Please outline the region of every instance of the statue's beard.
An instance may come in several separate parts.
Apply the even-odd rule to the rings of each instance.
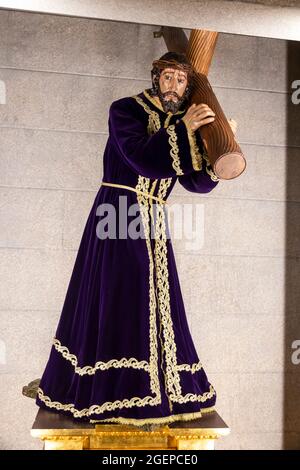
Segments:
[[[175,92],[168,92],[162,93],[159,85],[158,88],[158,96],[161,102],[163,108],[166,113],[170,112],[174,114],[178,111],[185,100],[185,92],[182,97],[178,97],[180,96]],[[172,94],[177,97],[177,101],[173,101],[172,99],[166,99],[166,96],[170,94]]]

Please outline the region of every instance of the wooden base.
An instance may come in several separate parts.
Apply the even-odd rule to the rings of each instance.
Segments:
[[[213,450],[215,440],[229,434],[230,430],[217,412],[204,414],[202,418],[185,422],[175,422],[168,425],[156,426],[154,430],[146,431],[142,427],[129,425],[115,424],[103,424],[81,423],[60,413],[39,409],[31,431],[31,435],[44,441],[44,450],[139,450],[173,450]]]

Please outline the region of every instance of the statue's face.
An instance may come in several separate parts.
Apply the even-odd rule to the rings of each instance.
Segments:
[[[165,112],[170,112],[175,113],[179,108],[184,100],[184,95],[188,82],[187,77],[187,73],[181,70],[168,67],[163,69],[160,75],[159,82],[159,91],[158,95],[162,104],[163,108]]]

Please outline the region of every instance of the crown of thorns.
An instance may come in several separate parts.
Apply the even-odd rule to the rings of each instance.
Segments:
[[[178,62],[177,60],[173,59],[166,60],[162,59],[158,59],[158,60],[153,61],[152,66],[162,70],[163,69],[167,67],[170,67],[181,70],[187,73],[189,77],[191,77],[195,75],[195,71],[192,65],[190,64]]]

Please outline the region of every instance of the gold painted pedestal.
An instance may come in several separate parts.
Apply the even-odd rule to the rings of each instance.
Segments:
[[[179,421],[168,425],[156,426],[151,430],[145,430],[141,427],[118,424],[104,424],[80,423],[58,413],[39,409],[31,431],[31,435],[44,441],[44,450],[129,450],[206,450],[213,450],[215,440],[229,434],[230,430],[217,412],[208,413],[199,419],[185,422]]]

